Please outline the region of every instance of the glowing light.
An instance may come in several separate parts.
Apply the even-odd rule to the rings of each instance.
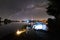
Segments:
[[[19,35],[26,31],[25,28],[24,30],[20,30],[22,31],[18,30],[17,29],[16,34]]]
[[[27,19],[25,20],[24,21],[24,22],[29,23],[31,21]]]
[[[38,21],[37,23],[33,25],[33,29],[40,30],[38,29],[47,30],[48,29],[46,25],[46,24],[40,22],[40,24]]]
[[[42,25],[34,25],[35,27],[35,29],[39,30],[37,29],[42,29],[43,28]]]
[[[29,23],[29,20],[26,20],[27,23]]]

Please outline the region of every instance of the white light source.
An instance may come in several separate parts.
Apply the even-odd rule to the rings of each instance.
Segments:
[[[25,29],[23,30],[18,30],[17,29],[16,34],[19,35],[26,31]]]
[[[34,25],[34,28],[38,30],[38,29],[42,29],[43,28],[42,25]]]
[[[19,35],[23,32],[18,30],[17,30],[16,34]]]
[[[38,29],[47,30],[48,29],[46,25],[47,24],[41,23],[35,23],[37,24],[33,25],[33,29],[40,30]]]

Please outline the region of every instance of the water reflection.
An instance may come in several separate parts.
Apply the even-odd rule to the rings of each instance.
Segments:
[[[0,22],[0,26],[2,26],[2,24],[9,24],[13,22]]]
[[[30,40],[30,39],[33,40],[33,39],[38,39],[39,40],[40,39],[40,37],[45,36],[45,35],[48,36],[45,34],[45,32],[37,31],[37,32],[36,31],[32,29],[32,25],[27,25],[22,23],[22,24],[21,23],[16,23],[15,22],[10,24],[9,23],[7,23],[8,25],[4,25],[4,29],[2,25],[0,28],[2,28],[3,30],[0,30],[1,33],[0,35],[0,38],[4,34],[4,36],[2,37],[2,40],[11,40],[12,39],[13,40],[14,39],[14,40],[17,40],[17,37],[19,40],[25,40],[26,39],[26,40]],[[3,34],[1,35],[1,34]],[[32,29],[32,30],[31,29]],[[1,31],[2,31],[2,32]],[[44,34],[43,34],[44,33]],[[41,36],[42,35],[42,36]]]
[[[26,29],[19,30],[19,28],[16,32],[16,36],[17,34],[18,36],[27,31],[26,30]]]
[[[4,24],[8,24],[12,22],[4,22]]]

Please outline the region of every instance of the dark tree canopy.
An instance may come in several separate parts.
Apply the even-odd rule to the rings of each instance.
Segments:
[[[60,1],[58,0],[48,0],[49,2],[49,4],[47,5],[49,5],[47,9],[48,16],[49,15],[51,15],[57,17],[59,14],[60,16]]]
[[[51,32],[60,32],[59,29],[60,31],[60,1],[58,0],[47,0],[49,1],[47,9],[47,14],[50,15],[54,16],[56,18],[54,19],[49,18],[48,21],[48,26]]]

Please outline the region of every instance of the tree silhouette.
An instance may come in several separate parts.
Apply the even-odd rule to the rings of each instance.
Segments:
[[[7,19],[4,19],[4,23],[7,24],[7,23],[11,23],[11,20]]]
[[[50,29],[50,31],[54,30],[55,32],[60,30],[60,4],[59,6],[60,2],[59,0],[47,0],[49,1],[48,5],[49,5],[47,8],[47,14],[50,15],[51,15],[55,17],[55,19],[48,19],[48,25]]]
[[[48,0],[49,2],[49,4],[47,5],[49,5],[47,9],[49,9],[47,11],[48,15],[51,15],[55,17],[55,18],[59,18],[58,17],[60,14],[60,4],[59,6],[60,1],[56,0]]]

